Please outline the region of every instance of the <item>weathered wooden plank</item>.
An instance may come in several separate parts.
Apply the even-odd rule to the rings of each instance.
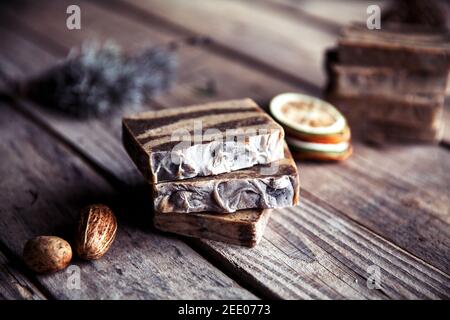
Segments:
[[[35,300],[45,300],[46,296],[34,285],[26,275],[20,270],[0,251],[0,300],[16,300],[20,299]]]
[[[279,10],[283,9],[288,10],[293,14],[309,15],[311,18],[315,18],[317,27],[327,28],[333,26],[336,31],[343,25],[353,22],[360,22],[365,23],[368,17],[367,8],[371,5],[379,5],[383,14],[385,8],[389,6],[389,0],[378,0],[374,1],[362,0],[345,0],[341,1],[325,0],[318,1],[310,0],[303,1],[287,0],[262,0],[274,8],[278,5]]]
[[[133,8],[159,17],[183,29],[210,36],[217,44],[251,57],[256,60],[298,78],[317,85],[322,85],[326,79],[322,66],[322,55],[324,47],[334,45],[335,35],[317,29],[308,22],[303,20],[301,16],[287,15],[282,16],[275,14],[272,8],[243,1],[209,1],[195,0],[191,1],[173,0],[169,1],[163,0],[150,1],[144,0],[121,0],[112,2],[108,1],[106,6],[112,9],[116,7],[123,11],[129,11]]]
[[[298,291],[297,287],[308,287],[309,298],[342,297],[339,288],[346,287],[345,298],[356,297],[383,298],[388,297],[397,299],[410,298],[442,298],[450,296],[450,284],[448,275],[436,270],[432,271],[413,257],[365,229],[355,224],[349,219],[307,192],[303,192],[302,202],[298,208],[284,209],[273,215],[265,235],[256,250],[246,251],[239,248],[228,248],[223,245],[206,241],[203,249],[238,266],[242,277],[251,279],[255,286],[272,283],[268,289],[289,298],[294,298],[293,292]],[[380,271],[380,290],[369,289],[366,281],[377,267]],[[340,285],[328,285],[333,288],[338,288],[334,293],[322,289],[318,292],[313,289],[331,283],[341,281]],[[289,279],[285,278],[286,274],[290,274]]]
[[[17,263],[12,261],[2,252],[3,247],[0,251],[0,300],[26,299],[29,300],[43,300],[47,298],[35,285],[28,276],[24,274],[23,270]],[[0,92],[8,87],[8,74],[14,73],[13,69],[8,72],[0,72]],[[2,64],[2,60],[0,60],[0,71],[1,69],[13,66],[12,64]]]
[[[212,97],[208,97],[204,98],[201,95],[200,97],[195,95],[190,92],[190,83],[183,87],[184,90],[180,90],[180,87],[176,87],[173,93],[159,100],[166,105],[173,105],[171,104],[182,100],[186,103],[191,103],[191,101],[197,101],[204,99],[206,100],[211,99],[217,99],[221,98],[222,92]],[[322,297],[332,297],[331,292],[334,292],[334,296],[341,296],[335,292],[337,292],[344,296],[360,296],[364,293],[359,292],[354,289],[349,289],[347,284],[341,282],[336,278],[332,283],[331,288],[326,288],[320,291],[322,293]],[[237,91],[236,90],[233,92],[245,92],[251,85],[253,79],[260,79],[262,76],[259,72],[252,71],[245,67],[239,66],[241,72],[240,75],[245,74],[245,78],[242,76],[239,82],[240,86],[244,88]],[[205,73],[212,73],[219,78],[223,74],[227,74],[223,69],[232,68],[231,64],[226,62],[227,60],[222,59],[218,60],[223,64],[215,65],[216,64],[207,65],[210,70],[205,68]],[[280,280],[282,285],[284,285],[283,278],[285,282],[286,277],[281,278],[281,280],[278,278],[273,279],[274,271],[270,270],[268,274],[264,275],[263,278],[265,282],[265,285],[269,288],[280,286]],[[306,289],[298,288],[291,293],[292,295],[307,297],[311,297],[319,294],[310,287]],[[336,266],[332,273],[343,274],[347,274],[347,277],[351,277],[349,275],[353,274],[353,270],[349,270],[344,266]],[[216,58],[208,54],[209,55],[204,54],[201,58],[201,62],[206,63]],[[273,81],[274,80],[266,78],[265,77],[263,85],[265,85],[261,87],[262,91],[267,85],[268,89]],[[185,68],[186,78],[182,79],[185,81],[193,79],[193,82],[196,78],[189,74],[189,68]],[[58,124],[56,124],[51,121],[47,121],[48,125],[55,129]],[[250,273],[252,269],[249,264],[242,268]],[[113,30],[118,37],[120,37],[120,30]],[[281,290],[277,290],[279,295],[287,294]],[[216,251],[213,246],[215,244],[207,244],[210,246],[211,250]],[[57,131],[63,134],[65,132],[62,127]],[[84,150],[85,146],[80,143],[78,146],[79,147]],[[47,115],[40,117],[43,119],[49,119]],[[269,252],[275,256],[280,256],[280,254]],[[94,158],[97,156],[94,154],[88,154]],[[133,34],[135,33],[127,31],[127,34]],[[425,263],[423,268],[429,268]],[[416,260],[412,258],[411,262],[412,260],[416,264]],[[321,280],[313,280],[315,281],[320,283]],[[441,291],[441,295],[445,293],[445,291]],[[65,35],[70,38],[70,34]],[[66,136],[67,137],[70,141],[70,136]],[[304,270],[300,270],[299,272],[304,272]],[[197,73],[193,72],[196,77]],[[138,39],[134,39],[134,41],[138,41]],[[184,55],[184,51],[180,53]],[[264,256],[260,259],[264,260]],[[346,271],[338,271],[342,269]],[[93,29],[95,27],[91,25]],[[33,54],[37,54],[34,51]],[[242,259],[246,259],[244,256]],[[242,270],[239,267],[238,270]],[[433,272],[432,270],[427,272]],[[411,297],[412,295],[415,293],[411,293]],[[293,250],[296,251],[295,247]],[[420,260],[418,263],[421,264]],[[57,39],[55,37],[55,42]],[[231,79],[225,78],[229,80]],[[293,241],[295,242],[295,238]]]
[[[384,150],[385,158],[378,157],[383,168],[377,168],[358,155],[356,150],[353,158],[349,161],[338,166],[330,166],[325,170],[310,166],[302,172],[303,183],[309,186],[308,190],[313,194],[331,204],[353,219],[360,222],[376,233],[381,234],[401,247],[448,272],[449,250],[449,196],[446,190],[450,190],[448,183],[448,156],[447,151],[440,148],[433,148],[425,149],[417,147],[403,152],[405,159],[407,154],[411,157],[402,162],[396,162],[389,160],[389,154],[393,154],[400,158],[398,149]],[[420,166],[420,160],[414,162],[414,156],[428,158],[427,169],[421,171]],[[386,178],[390,172],[405,172],[404,177]],[[424,185],[430,185],[430,180],[439,181],[428,188]],[[421,183],[412,182],[423,178],[424,187]],[[429,174],[432,167],[435,174]],[[321,175],[321,182],[316,178]],[[327,179],[331,183],[324,183]],[[428,174],[431,178],[427,179]]]
[[[79,158],[29,121],[24,119],[6,105],[0,107],[0,128],[2,139],[0,146],[2,157],[0,168],[2,183],[0,187],[2,198],[1,204],[0,241],[17,256],[21,255],[23,246],[27,239],[38,235],[47,234],[61,235],[69,240],[80,206],[95,202],[105,202],[112,205],[118,217],[119,227],[115,242],[106,256],[96,262],[85,262],[75,259],[67,270],[51,275],[40,275],[36,278],[55,298],[64,299],[74,298],[91,299],[95,298],[122,299],[134,298],[147,299],[166,299],[187,298],[191,299],[256,298],[251,293],[240,287],[236,283],[210,264],[184,243],[175,239],[170,240],[160,235],[151,228],[150,206],[146,205],[149,190],[128,189],[133,196],[120,198],[121,194],[116,191]],[[79,274],[79,289],[73,281],[75,273]]]

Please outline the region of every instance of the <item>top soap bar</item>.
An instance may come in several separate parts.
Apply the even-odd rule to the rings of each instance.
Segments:
[[[191,178],[201,176],[215,175],[246,168],[259,164],[264,164],[279,160],[284,157],[283,143],[284,137],[284,130],[251,99],[242,99],[147,112],[124,118],[123,123],[123,142],[126,149],[142,174],[149,182],[154,183]]]
[[[403,69],[435,73],[440,73],[450,68],[450,31],[432,32],[426,28],[411,26],[398,26],[383,25],[383,29],[379,30],[369,30],[365,24],[354,24],[344,28],[338,42],[338,60],[341,64],[350,65],[399,68]]]

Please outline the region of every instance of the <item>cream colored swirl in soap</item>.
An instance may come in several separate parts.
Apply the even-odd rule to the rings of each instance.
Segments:
[[[159,152],[157,155],[158,159],[154,158],[151,167],[154,175],[158,176],[158,181],[176,179],[185,179],[200,176],[204,176],[215,175],[250,167],[254,165],[269,163],[284,158],[283,139],[280,139],[280,133],[276,131],[275,132],[262,135],[257,135],[249,137],[246,143],[231,141],[222,142],[218,141],[214,141],[204,144],[197,144],[184,149],[164,152]]]
[[[170,183],[160,186],[156,186],[154,202],[156,210],[160,212],[178,212],[182,213],[212,211],[215,212],[234,212],[238,210],[254,208],[274,208],[290,206],[294,205],[295,183],[292,177],[285,175],[277,177],[223,180],[215,181],[216,180],[204,181],[200,184],[182,184]]]

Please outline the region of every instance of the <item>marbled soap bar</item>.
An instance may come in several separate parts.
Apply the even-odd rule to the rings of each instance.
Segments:
[[[286,146],[284,158],[269,164],[253,166],[253,167],[209,177],[199,177],[191,179],[158,183],[153,185],[153,195],[155,211],[162,213],[169,213],[176,212],[186,214],[193,212],[210,212],[227,213],[245,209],[263,209],[293,206],[298,204],[299,192],[299,181],[296,164]]]
[[[277,123],[250,99],[242,99],[148,112],[129,117],[123,118],[123,142],[126,149],[137,166],[147,180],[152,183],[215,175],[247,168],[260,164],[266,164],[283,158],[283,151],[284,131]]]
[[[161,213],[155,212],[154,220],[154,224],[157,229],[186,236],[224,242],[243,246],[252,247],[258,244],[263,234],[271,213],[271,209],[263,210],[241,210],[233,213],[221,214],[207,212],[186,214],[180,213]]]

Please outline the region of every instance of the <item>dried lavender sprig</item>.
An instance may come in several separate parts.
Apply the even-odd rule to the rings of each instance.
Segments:
[[[30,81],[26,85],[26,92],[28,96],[43,105],[78,117],[87,117],[107,114],[126,105],[135,105],[144,103],[156,94],[168,88],[175,78],[176,58],[173,51],[160,47],[150,48],[134,55],[126,55],[121,52],[120,48],[108,42],[101,46],[97,43],[86,43],[80,49],[72,50],[65,60]]]

